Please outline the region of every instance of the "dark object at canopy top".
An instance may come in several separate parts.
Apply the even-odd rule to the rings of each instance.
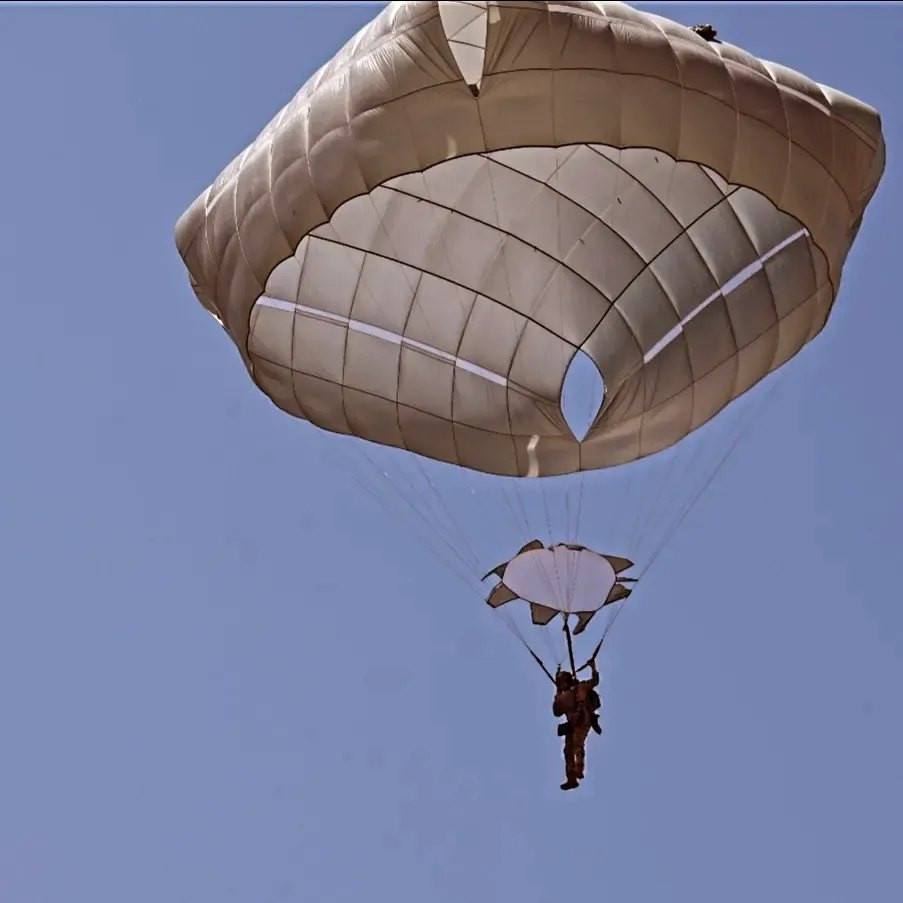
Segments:
[[[699,24],[697,25],[691,26],[691,30],[699,35],[706,41],[721,43],[717,39],[717,30],[710,24]]]

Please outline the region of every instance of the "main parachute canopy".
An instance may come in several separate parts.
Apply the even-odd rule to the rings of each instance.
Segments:
[[[877,111],[853,98],[726,43],[708,42],[689,28],[616,2],[393,2],[322,68],[180,219],[175,236],[198,298],[231,335],[257,385],[282,409],[321,427],[490,473],[540,476],[613,466],[657,452],[678,442],[799,351],[824,327],[838,289],[844,262],[884,168],[884,145]],[[580,350],[594,361],[605,380],[605,399],[584,441],[576,441],[560,410],[561,390],[569,365]]]

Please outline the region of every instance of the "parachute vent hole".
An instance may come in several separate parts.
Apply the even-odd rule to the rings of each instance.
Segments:
[[[582,442],[598,414],[604,399],[604,383],[602,375],[595,363],[585,352],[579,350],[572,360],[566,373],[563,385],[560,404],[562,415],[575,438]]]

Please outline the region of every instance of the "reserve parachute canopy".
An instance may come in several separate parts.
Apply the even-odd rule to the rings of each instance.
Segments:
[[[543,476],[612,467],[673,447],[795,354],[825,326],[850,248],[885,164],[878,112],[848,95],[684,26],[619,3],[393,2],[317,73],[181,217],[176,240],[198,298],[231,335],[257,385],[283,410],[320,427],[494,475]],[[562,385],[577,354],[589,356],[604,380],[604,399],[582,442],[573,435],[560,409]]]
[[[523,547],[514,558],[490,572],[485,579],[492,575],[501,578],[486,600],[493,609],[518,598],[529,603],[533,623],[544,627],[559,615],[577,614],[575,634],[583,633],[595,613],[605,606],[628,597],[632,590],[620,581],[634,582],[622,574],[634,565],[627,559],[600,554],[583,546],[563,543],[546,548],[540,540],[534,540]]]

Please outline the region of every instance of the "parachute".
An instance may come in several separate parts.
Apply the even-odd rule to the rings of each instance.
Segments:
[[[848,254],[884,170],[885,152],[879,114],[864,102],[716,38],[710,25],[693,29],[619,3],[571,2],[392,2],[320,69],[178,220],[175,240],[197,298],[230,336],[255,384],[284,412],[363,446],[370,444],[474,474],[545,484],[548,478],[616,471],[684,444],[818,336],[829,318]],[[562,391],[576,360],[589,361],[605,390],[583,436],[576,435],[562,409]],[[603,556],[559,545],[535,554],[562,563],[573,555],[601,579]],[[422,517],[438,530],[435,508]],[[504,573],[517,573],[519,556]]]
[[[559,544],[547,549],[538,539],[523,547],[514,558],[492,571],[500,580],[488,597],[488,604],[494,608],[518,598],[529,602],[533,624],[546,625],[559,614],[578,616],[574,636],[582,633],[596,613],[603,607],[628,597],[632,590],[623,584],[621,574],[634,565],[629,560],[603,555],[579,545]]]

